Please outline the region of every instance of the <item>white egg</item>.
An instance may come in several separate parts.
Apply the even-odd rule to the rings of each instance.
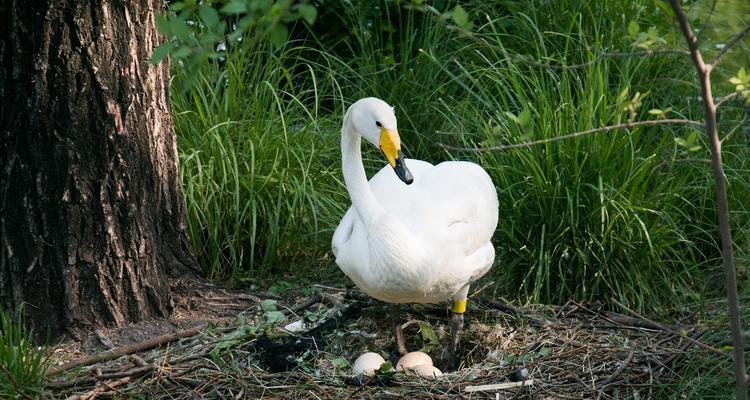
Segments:
[[[372,352],[367,352],[358,357],[355,361],[353,367],[353,373],[357,375],[363,374],[366,375],[373,375],[375,372],[385,361],[382,356],[376,353]]]
[[[421,377],[427,379],[435,379],[443,375],[441,371],[437,368],[432,365],[422,364],[424,365],[419,365],[412,368],[409,370]]]
[[[397,371],[401,371],[415,367],[419,365],[428,365],[432,366],[433,362],[429,355],[418,351],[410,352],[401,357],[397,363],[396,368]]]

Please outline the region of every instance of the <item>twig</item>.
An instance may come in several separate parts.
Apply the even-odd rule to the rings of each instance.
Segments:
[[[730,132],[721,139],[721,143],[723,144],[726,140],[730,139],[738,129],[739,127],[744,126],[745,120],[746,122],[746,117],[743,116],[743,118],[740,122],[740,123],[735,126]]]
[[[750,24],[743,29],[743,30],[738,33],[725,45],[717,56],[711,61],[710,66],[714,67],[720,62],[725,54],[727,54],[730,49],[746,35],[750,32]]]
[[[636,318],[630,317],[616,313],[612,312],[605,312],[605,316],[615,322],[619,324],[627,325],[642,328],[652,329],[657,330],[663,330],[664,324],[657,324],[647,320]],[[669,326],[670,329],[674,327]]]
[[[723,103],[740,95],[740,93],[739,92],[735,92],[721,98],[717,98],[718,100],[716,103],[716,108],[720,107]]]
[[[725,352],[714,347],[685,335],[666,325],[649,319],[635,311],[629,308],[612,297],[612,302],[628,312],[650,324],[657,326],[662,330],[684,339],[693,343],[709,351],[719,355],[731,357],[731,354]]]
[[[485,299],[478,300],[488,305],[493,308],[511,315],[515,317],[525,319],[537,326],[544,328],[552,326],[559,324],[555,321],[551,321],[543,317],[539,317],[531,316],[526,313],[507,304],[498,301]]]
[[[531,379],[518,382],[507,382],[496,384],[481,385],[471,386],[465,386],[462,391],[469,392],[492,391],[503,390],[518,387],[529,386],[534,384],[534,379]]]
[[[167,334],[152,338],[145,341],[125,346],[118,347],[104,352],[80,359],[71,361],[49,371],[47,376],[53,376],[76,367],[86,366],[120,357],[121,356],[130,354],[146,350],[184,338],[194,336],[207,327],[207,324],[203,323],[196,327],[176,332],[177,333]]]
[[[55,389],[62,389],[81,386],[94,384],[99,381],[106,380],[138,376],[151,371],[155,368],[150,364],[143,367],[135,368],[126,371],[99,375],[95,376],[69,380],[57,382],[46,382],[44,387]]]
[[[308,299],[293,306],[283,308],[280,312],[285,315],[294,314],[306,309],[315,304],[320,303],[326,303],[334,307],[339,309],[343,307],[341,300],[334,296],[327,294],[318,292]]]
[[[615,371],[615,372],[606,379],[600,384],[600,388],[597,395],[597,400],[601,398],[610,383],[614,381],[627,367],[633,359],[635,352],[635,348],[633,347],[630,352],[628,356]]]
[[[726,287],[730,325],[733,347],[733,359],[735,370],[735,394],[738,400],[746,400],[748,396],[748,377],[745,365],[743,324],[741,318],[733,249],[733,243],[731,230],[727,192],[721,152],[721,141],[718,134],[716,116],[716,107],[713,100],[710,76],[712,68],[720,61],[722,56],[750,30],[750,25],[735,36],[715,59],[714,63],[706,65],[698,48],[697,41],[678,0],[670,0],[670,4],[676,16],[683,34],[689,46],[692,59],[701,83],[701,96],[704,100],[705,128],[711,147],[712,165],[717,203],[717,210],[721,240],[721,250]]]
[[[95,335],[102,344],[108,349],[112,349],[116,347],[111,340],[104,335],[99,329],[95,329],[94,332]]]
[[[637,121],[601,127],[573,133],[546,139],[522,143],[503,145],[482,148],[474,147],[457,147],[441,143],[437,143],[442,147],[449,150],[467,151],[470,152],[483,152],[521,148],[525,148],[540,144],[544,144],[557,141],[569,139],[601,132],[607,132],[618,129],[631,128],[641,126],[668,125],[691,125],[703,127],[704,125],[702,122],[683,119],[662,119],[658,120]]]

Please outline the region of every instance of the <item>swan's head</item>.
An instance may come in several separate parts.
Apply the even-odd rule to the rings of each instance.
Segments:
[[[407,184],[412,184],[413,176],[406,166],[404,156],[401,150],[400,141],[394,109],[385,102],[379,99],[370,97],[359,100],[350,106],[344,118],[344,130],[349,122],[349,129],[352,129],[372,144],[379,147],[399,178]]]

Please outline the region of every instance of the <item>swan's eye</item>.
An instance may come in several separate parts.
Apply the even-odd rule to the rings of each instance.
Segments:
[[[382,127],[382,125],[380,121],[376,121],[376,126],[378,127]]]

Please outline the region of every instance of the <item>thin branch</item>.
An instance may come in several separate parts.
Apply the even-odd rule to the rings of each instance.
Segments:
[[[601,127],[554,137],[552,138],[544,139],[523,143],[512,144],[495,146],[482,148],[474,147],[457,147],[441,143],[437,144],[448,150],[452,150],[472,152],[483,152],[531,147],[535,145],[544,144],[602,132],[607,132],[619,129],[628,129],[641,126],[670,125],[692,125],[701,127],[705,126],[702,122],[684,119],[662,119],[658,120],[637,121],[608,126]]]
[[[719,107],[725,102],[734,98],[740,95],[740,93],[739,92],[735,92],[720,98],[718,98],[718,101],[715,106],[718,108]]]
[[[750,32],[750,24],[737,34],[725,45],[717,56],[711,61],[711,65],[714,67],[722,60],[723,56],[729,52],[733,46],[737,43],[746,35]]]
[[[602,397],[609,384],[613,382],[625,369],[630,364],[634,357],[636,348],[632,347],[630,352],[626,359],[620,365],[615,371],[615,372],[602,382],[596,398],[598,400]]]
[[[718,2],[718,0],[713,0],[711,7],[708,12],[706,18],[700,26],[701,28],[698,36],[700,40],[701,35],[706,31],[706,27],[710,20],[714,14],[715,9],[716,5]]]
[[[744,126],[745,120],[746,122],[746,117],[742,117],[744,118],[723,138],[719,141],[723,144],[726,140],[730,139],[733,135],[739,128],[739,127]]]
[[[717,129],[716,108],[712,94],[710,75],[711,70],[734,44],[750,30],[750,26],[735,36],[715,59],[714,63],[705,65],[690,26],[678,0],[670,0],[670,4],[679,22],[682,32],[688,43],[701,85],[701,96],[704,100],[705,122],[705,129],[711,146],[712,168],[714,177],[721,244],[722,263],[724,268],[730,327],[733,346],[733,358],[735,378],[735,395],[738,400],[746,400],[748,396],[748,377],[745,365],[743,324],[740,313],[740,303],[738,294],[731,228],[727,193],[721,153],[721,143]]]
[[[145,341],[125,346],[117,347],[104,352],[80,359],[73,360],[49,371],[47,376],[53,376],[73,368],[91,365],[102,361],[106,361],[126,355],[146,350],[184,338],[194,336],[207,327],[205,323],[192,328],[176,332],[155,337]]]
[[[732,358],[731,354],[723,351],[691,337],[675,330],[664,324],[651,320],[637,312],[629,308],[612,297],[612,302],[622,308],[622,309],[643,320],[660,327],[664,331],[669,333],[677,337],[682,338],[695,344],[706,350],[716,354]]]
[[[504,56],[514,61],[523,63],[532,66],[556,70],[571,70],[585,68],[593,65],[606,58],[616,58],[639,57],[658,55],[669,55],[690,56],[689,52],[682,50],[648,50],[629,52],[604,52],[597,55],[593,59],[583,63],[566,65],[562,64],[558,64],[542,63],[528,59],[527,57],[521,55],[508,53],[505,49],[499,46],[493,45],[481,39],[479,41],[502,52]]]

